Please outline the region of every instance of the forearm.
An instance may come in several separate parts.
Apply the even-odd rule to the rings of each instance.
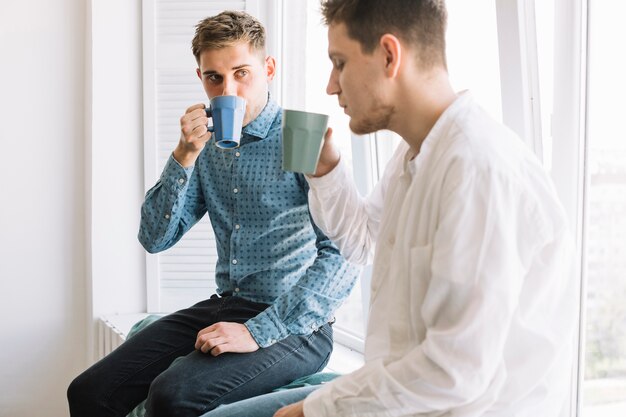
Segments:
[[[359,273],[359,268],[349,264],[337,252],[336,248],[320,249],[320,254],[306,272],[291,289],[277,298],[270,307],[256,317],[248,321],[246,325],[257,342],[263,348],[292,334],[308,334],[317,329],[332,319],[335,311],[349,294]]]
[[[148,252],[153,253],[167,249],[179,240],[182,236],[199,218],[196,212],[197,202],[187,201],[187,194],[190,184],[193,168],[183,169],[174,159],[170,157],[159,180],[155,186],[148,191],[141,209],[141,219],[138,237],[140,242]]]
[[[324,177],[316,178],[307,178],[310,187],[309,196],[309,204],[312,216],[315,222],[322,230],[338,247],[342,255],[351,262],[359,264],[365,264],[371,256],[378,228],[379,218],[378,204],[364,199],[360,196],[348,171],[348,167],[341,161],[338,166]]]
[[[192,148],[187,144],[181,140],[173,152],[172,157],[184,168],[188,168],[193,167],[195,163],[203,148],[198,149]]]

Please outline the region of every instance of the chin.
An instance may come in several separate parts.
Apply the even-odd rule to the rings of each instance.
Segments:
[[[368,134],[382,130],[388,129],[394,109],[394,106],[384,105],[379,105],[366,112],[368,115],[360,118],[351,117],[349,126],[353,132],[358,135],[363,135]]]
[[[349,124],[350,129],[354,134],[358,135],[362,135],[369,134],[375,132],[380,129],[372,129],[371,125],[367,123],[363,123],[353,118],[351,118]]]

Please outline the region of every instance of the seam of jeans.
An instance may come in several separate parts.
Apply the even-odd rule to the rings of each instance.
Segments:
[[[266,372],[299,350],[316,335],[313,333],[308,335],[307,335],[306,339],[301,342],[298,346],[288,352],[279,359],[256,374],[226,393],[218,397],[212,401],[203,409],[202,414],[203,414],[212,409],[211,407],[214,403],[218,401],[226,395],[230,394],[240,388],[257,378],[262,374]]]

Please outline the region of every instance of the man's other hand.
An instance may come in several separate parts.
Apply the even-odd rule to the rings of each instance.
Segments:
[[[239,323],[227,322],[219,322],[201,330],[198,334],[195,345],[195,349],[202,351],[204,353],[209,353],[214,356],[218,356],[223,353],[229,352],[238,353],[246,353],[258,350],[259,346],[254,339],[245,325]]]

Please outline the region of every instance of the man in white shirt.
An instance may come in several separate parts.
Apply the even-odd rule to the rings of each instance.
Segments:
[[[374,252],[369,319],[365,347],[365,364],[359,370],[336,379],[318,389],[300,388],[303,394],[278,392],[220,408],[203,417],[270,416],[288,399],[293,402],[309,393],[306,399],[278,410],[273,417],[381,417],[385,416],[474,417],[560,417],[566,405],[573,362],[576,286],[573,270],[572,245],[565,214],[549,178],[539,162],[514,133],[491,118],[473,100],[469,92],[455,93],[450,86],[445,57],[446,10],[443,0],[323,0],[322,11],[329,28],[329,54],[333,67],[326,92],[335,95],[349,117],[351,130],[361,135],[389,128],[403,139],[370,197],[360,197],[328,131],[316,175],[307,179],[310,185],[309,204],[315,223],[329,236],[348,260],[364,264]]]
[[[364,263],[375,249],[364,367],[319,388],[303,401],[279,410],[275,416],[411,416],[558,417],[566,403],[571,369],[576,297],[571,242],[566,217],[550,179],[536,158],[513,132],[493,120],[473,100],[468,92],[456,94],[450,86],[445,59],[446,9],[442,0],[327,0],[321,8],[329,28],[329,54],[333,67],[326,92],[335,95],[349,117],[351,130],[360,135],[388,128],[404,139],[370,197],[360,198],[329,133],[315,177],[310,179],[310,205],[315,222],[338,246],[342,254],[353,262]]]

